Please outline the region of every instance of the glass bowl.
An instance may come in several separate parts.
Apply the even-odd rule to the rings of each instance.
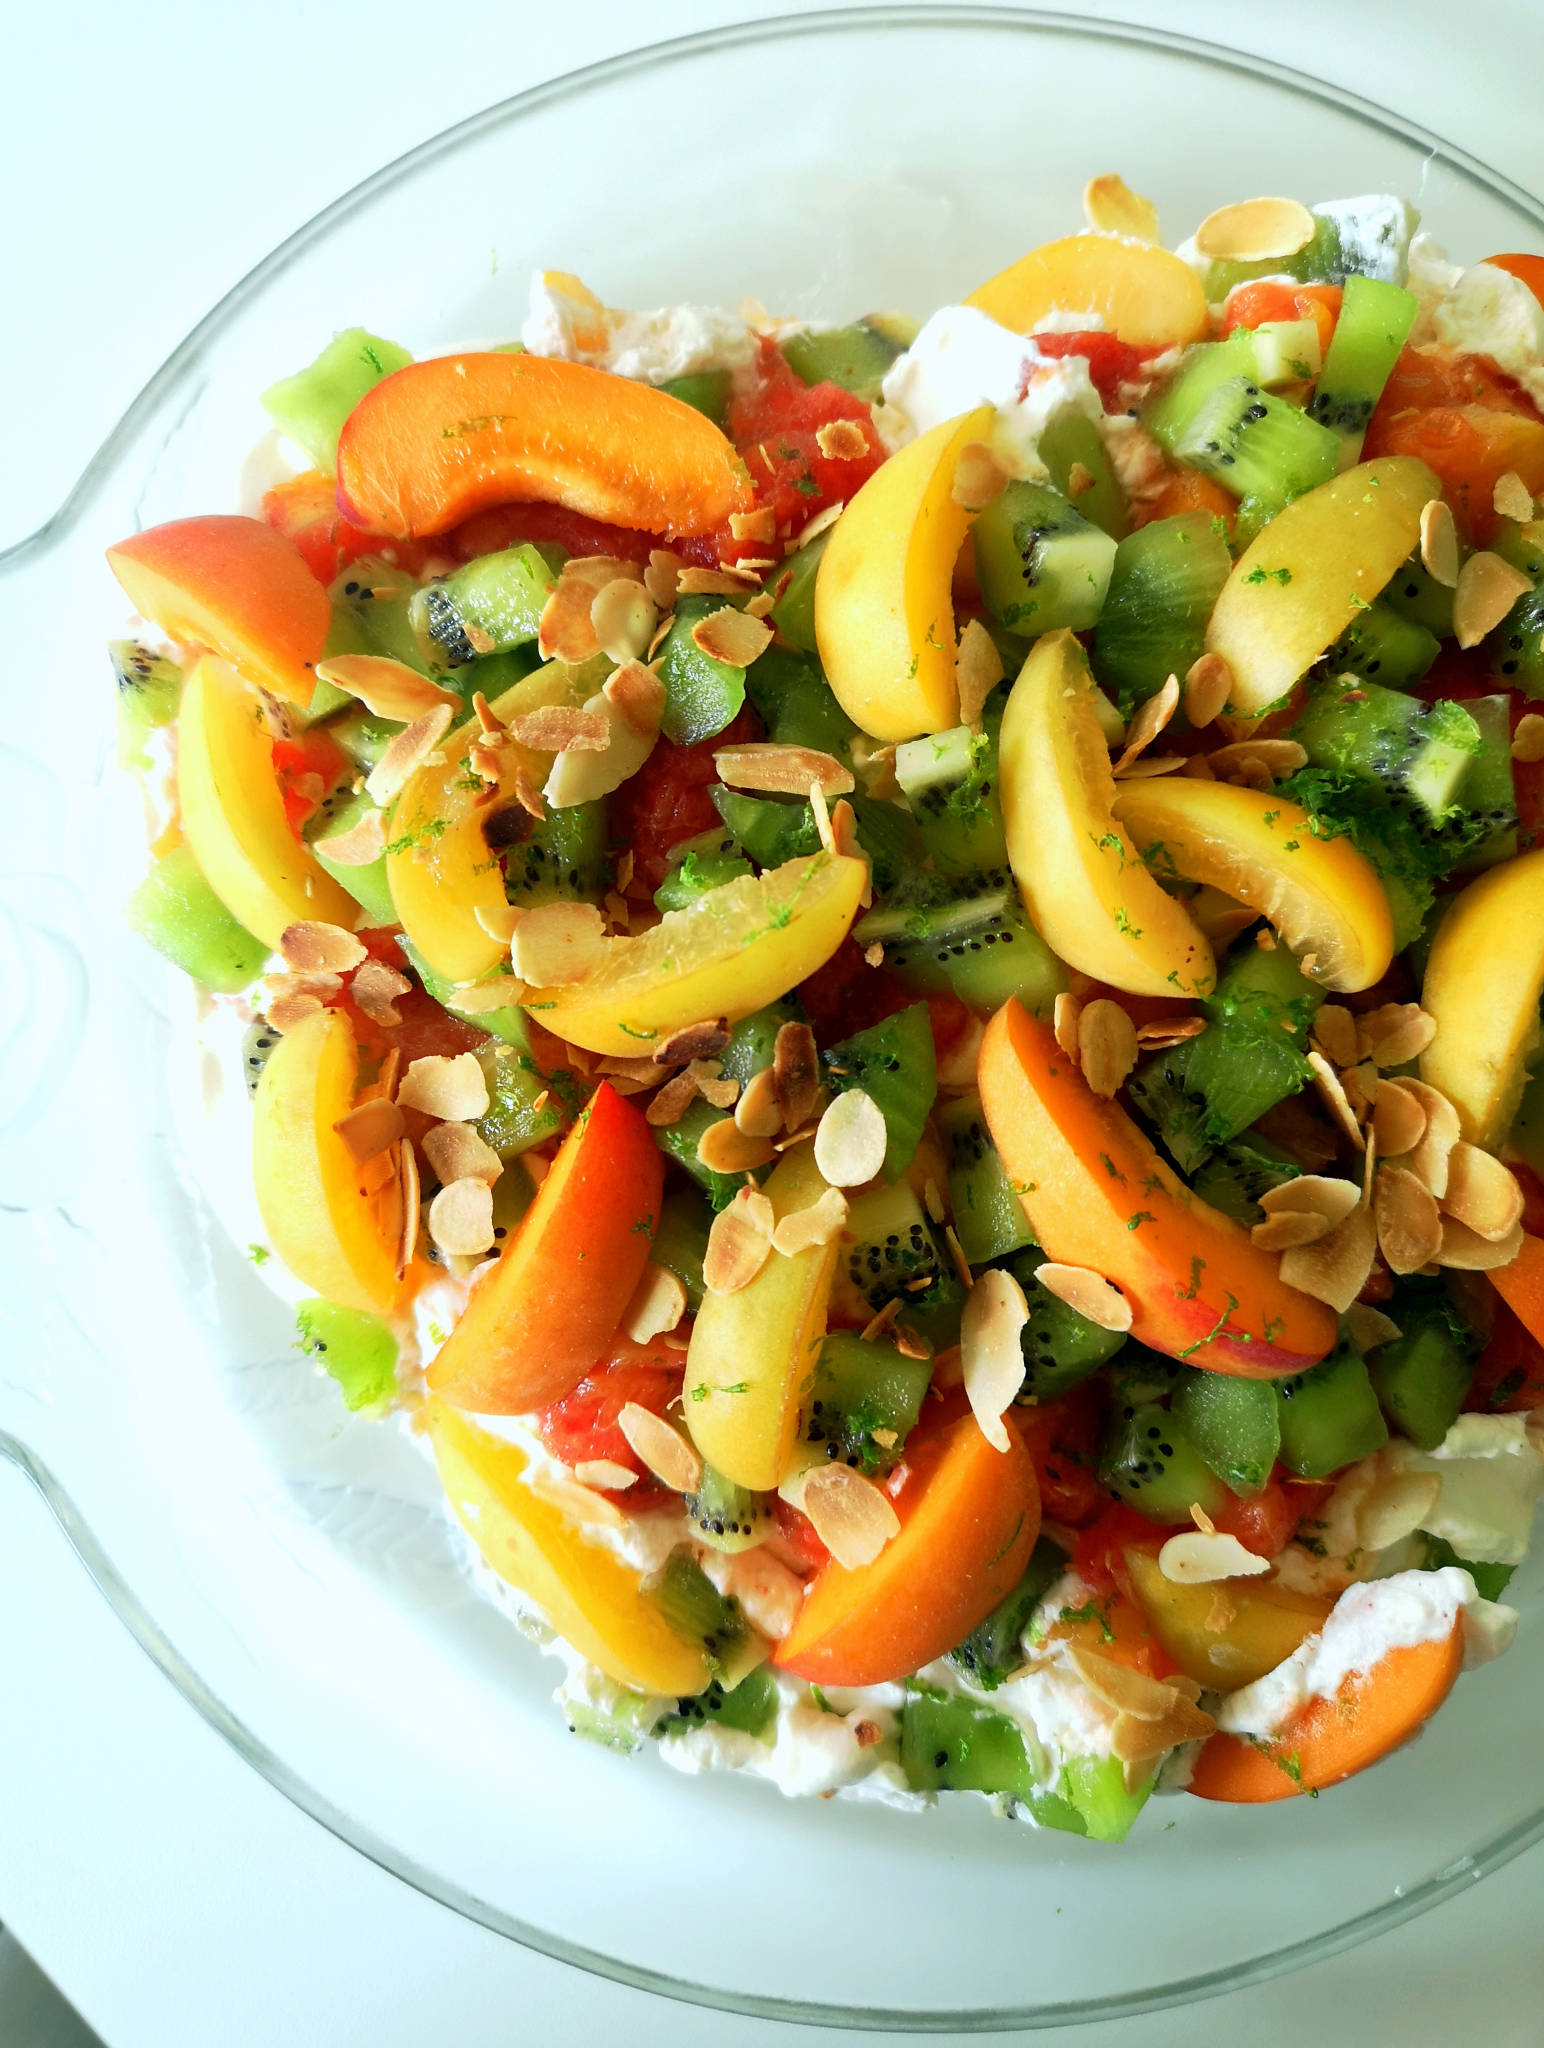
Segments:
[[[1544,1679],[1539,1578],[1523,1582],[1521,1640],[1504,1663],[1467,1681],[1421,1742],[1328,1797],[1260,1811],[1158,1801],[1121,1849],[1005,1825],[968,1801],[917,1818],[848,1802],[789,1804],[759,1783],[688,1779],[575,1742],[548,1700],[556,1674],[462,1576],[424,1462],[396,1430],[353,1420],[289,1342],[289,1319],[193,1190],[203,1147],[173,981],[121,928],[116,910],[140,867],[134,806],[113,766],[103,641],[122,616],[100,549],[137,525],[233,504],[243,457],[266,426],[254,394],[358,321],[424,354],[517,330],[532,267],[572,268],[615,305],[762,300],[780,311],[832,317],[950,302],[1030,246],[1078,225],[1084,179],[1112,166],[1159,202],[1171,233],[1247,191],[1409,193],[1450,246],[1471,256],[1539,240],[1544,210],[1468,157],[1333,88],[1176,37],[1008,9],[863,10],[737,27],[617,59],[500,104],[391,166],[299,231],[202,322],[140,395],[55,519],[1,562],[22,638],[15,674],[58,698],[48,719],[14,720],[0,762],[13,856],[0,888],[9,969],[0,985],[0,1195],[12,1323],[0,1374],[0,1448],[33,1477],[110,1601],[179,1688],[273,1784],[358,1850],[422,1891],[517,1942],[628,1983],[705,2005],[861,2029],[1031,2028],[1179,2004],[1320,1958],[1423,1910],[1544,1834],[1537,1784],[1515,1761]]]

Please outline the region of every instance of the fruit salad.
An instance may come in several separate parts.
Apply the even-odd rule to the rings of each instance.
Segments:
[[[190,980],[252,1163],[254,1260],[295,1305],[298,1343],[365,1427],[395,1421],[432,1460],[470,1573],[564,1668],[557,1699],[576,1734],[689,1771],[737,1767],[795,1792],[925,1803],[965,1791],[1035,1825],[1119,1840],[1155,1788],[1244,1805],[1332,1788],[1416,1736],[1465,1669],[1507,1648],[1519,1618],[1504,1596],[1544,1487],[1544,1078],[1534,1079],[1544,963],[1544,407],[1544,257],[1452,263],[1398,198],[1230,203],[1168,249],[1151,202],[1108,175],[1087,186],[1084,221],[922,321],[890,311],[829,327],[696,307],[620,311],[566,273],[539,274],[520,338],[425,360],[358,328],[266,392],[261,499],[132,534],[107,555],[139,622],[115,647],[123,760],[143,779],[153,860],[128,916]]]

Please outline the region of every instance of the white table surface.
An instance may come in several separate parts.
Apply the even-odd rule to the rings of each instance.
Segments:
[[[382,1874],[286,1803],[227,1749],[141,1654],[84,1575],[41,1504],[15,1470],[0,1465],[0,1913],[113,2048],[340,2048],[592,2041],[611,2033],[643,2046],[814,2042],[817,2033],[698,2013],[614,1988],[514,1948]],[[388,158],[492,100],[616,50],[790,5],[459,0],[459,5],[216,0],[60,1],[7,17],[0,74],[0,191],[5,191],[0,387],[10,394],[0,545],[44,519],[133,393],[199,315],[294,225]],[[1248,2041],[1258,2048],[1303,2041],[1536,2048],[1544,2039],[1544,1850],[1536,1850],[1487,1883],[1385,1939],[1286,1980],[1189,2011],[1064,2032],[1069,2048]],[[1251,50],[1350,86],[1459,143],[1536,191],[1544,188],[1537,88],[1544,43],[1538,0],[1301,0],[1285,9],[1256,0],[1063,0],[1069,12],[1150,22]]]

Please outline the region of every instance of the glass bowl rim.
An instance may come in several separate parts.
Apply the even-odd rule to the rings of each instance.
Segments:
[[[114,1613],[193,1709],[281,1794],[353,1850],[436,1902],[526,1948],[613,1982],[702,2008],[840,2030],[930,2033],[1028,2031],[1169,2010],[1263,1982],[1340,1953],[1413,1919],[1508,1863],[1544,1836],[1544,1805],[1411,1889],[1355,1915],[1336,1928],[1218,1968],[1135,1991],[1043,2005],[925,2011],[854,2007],[739,1993],[654,1972],[538,1929],[413,1862],[305,1780],[213,1693],[128,1584],[53,1470],[18,1438],[0,1429],[0,1455],[29,1479]],[[321,209],[254,266],[200,319],[135,396],[51,517],[0,552],[0,570],[10,574],[48,557],[76,527],[152,415],[193,375],[208,349],[238,314],[319,239],[402,178],[485,132],[604,83],[736,46],[885,29],[1012,29],[1153,50],[1259,80],[1337,110],[1457,170],[1544,228],[1544,202],[1466,151],[1355,93],[1270,59],[1148,25],[1092,19],[1039,9],[989,5],[901,4],[842,7],[732,23],[620,52],[498,101],[403,153]]]

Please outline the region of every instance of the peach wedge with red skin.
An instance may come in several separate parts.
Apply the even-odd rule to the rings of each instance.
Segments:
[[[234,515],[204,515],[149,528],[109,548],[107,562],[138,612],[172,639],[208,649],[234,664],[250,681],[303,707],[310,703],[315,687],[314,665],[322,656],[332,619],[329,598],[291,542],[260,520]]]
[[[1132,1309],[1132,1335],[1138,1342],[1197,1367],[1241,1377],[1274,1378],[1299,1372],[1323,1359],[1336,1341],[1337,1321],[1332,1309],[1282,1283],[1277,1255],[1260,1250],[1240,1226],[1193,1195],[1116,1102],[1094,1094],[1051,1030],[1010,1000],[988,1024],[981,1050],[977,1080],[990,1133],[1048,1260],[1093,1270],[1120,1290]]]
[[[1210,317],[1202,285],[1192,267],[1160,247],[1105,234],[1083,233],[1058,239],[1033,250],[977,289],[965,301],[1014,331],[1028,333],[1051,312],[1085,311],[1098,316],[1098,324],[1130,344],[1162,347],[1205,339],[1210,331]]]
[[[589,366],[522,353],[487,352],[456,355],[410,365],[381,380],[356,406],[343,427],[338,446],[338,502],[351,522],[398,539],[441,533],[493,505],[532,501],[554,503],[606,523],[681,537],[709,532],[752,505],[751,480],[729,440],[703,414],[659,389]]]

